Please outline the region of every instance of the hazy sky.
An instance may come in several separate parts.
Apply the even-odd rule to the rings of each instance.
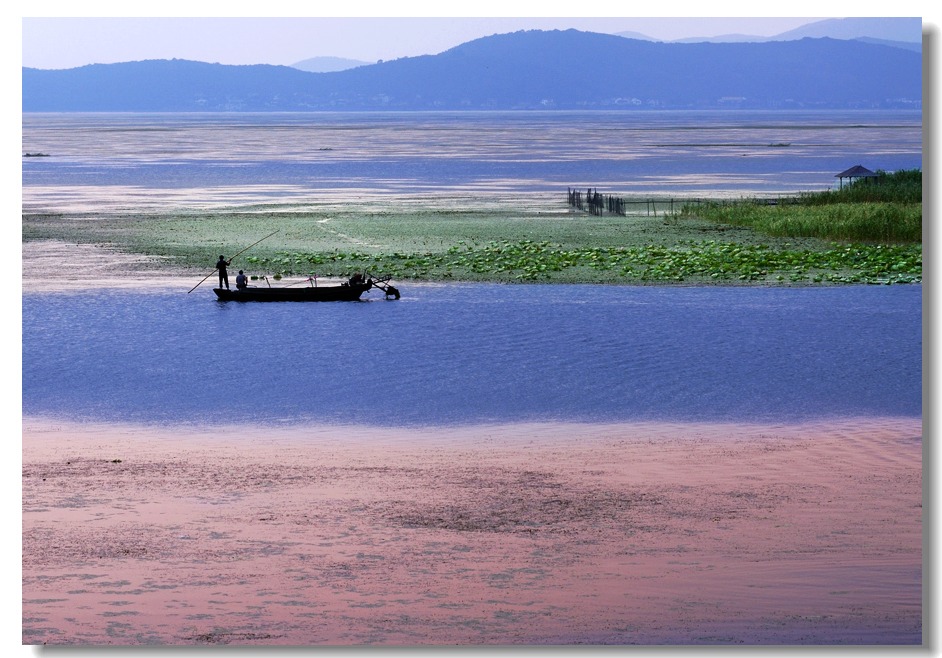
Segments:
[[[481,18],[465,17],[443,18],[370,17],[352,18],[222,18],[101,18],[83,17],[73,18],[41,17],[43,4],[37,3],[31,12],[35,17],[22,17],[22,66],[49,69],[71,68],[88,64],[175,58],[227,64],[270,64],[289,65],[315,56],[335,56],[371,62],[428,54],[435,54],[475,38],[524,29],[577,29],[608,33],[636,31],[657,39],[671,40],[692,36],[712,36],[737,33],[768,37],[827,17],[811,18],[651,18]]]

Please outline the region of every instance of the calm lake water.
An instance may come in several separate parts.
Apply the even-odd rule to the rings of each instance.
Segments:
[[[921,411],[921,286],[784,289],[573,286],[418,285],[396,282],[405,294],[398,302],[280,305],[217,303],[208,287],[195,293],[114,290],[23,295],[23,413],[151,422],[342,422],[426,424],[538,420],[616,421],[633,419],[786,420],[854,415],[919,415]],[[23,212],[148,212],[228,206],[244,209],[295,206],[301,210],[329,199],[366,206],[371,200],[484,197],[502,205],[522,195],[526,202],[564,205],[567,187],[597,187],[606,193],[691,196],[778,194],[834,187],[834,174],[856,164],[887,170],[922,168],[922,125],[920,112],[550,112],[366,114],[24,114],[23,151],[50,156],[23,159]]]
[[[297,304],[222,303],[208,290],[130,291],[25,294],[23,301],[23,410],[25,414],[153,423],[280,423],[313,422],[412,425],[549,420],[605,422],[648,419],[714,421],[790,421],[852,416],[919,416],[921,412],[921,286],[813,288],[715,288],[535,285],[402,285],[403,299],[389,302],[373,290],[360,302]]]

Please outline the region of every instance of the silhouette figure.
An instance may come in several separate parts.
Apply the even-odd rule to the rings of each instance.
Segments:
[[[219,272],[219,287],[222,288],[224,284],[228,291],[229,286],[227,270],[227,266],[231,264],[231,259],[227,261],[223,255],[220,255],[216,265]]]

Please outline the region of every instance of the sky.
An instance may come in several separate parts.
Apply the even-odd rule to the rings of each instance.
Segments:
[[[314,56],[334,56],[370,62],[437,53],[479,37],[525,29],[577,29],[609,33],[633,30],[662,40],[732,33],[773,35],[819,19],[797,18],[690,19],[668,18],[414,18],[396,17],[328,18],[37,18],[23,18],[23,66],[42,68],[69,68],[94,63],[177,58],[226,64],[268,64],[289,65]]]
[[[928,3],[915,0],[896,0],[889,8],[885,2],[858,0],[851,5],[817,0],[796,0],[772,5],[725,0],[706,6],[712,17],[702,17],[706,5],[683,0],[660,0],[650,3],[629,3],[610,0],[584,0],[563,3],[546,0],[451,0],[447,3],[401,0],[381,5],[373,0],[346,0],[334,3],[309,3],[307,8],[294,1],[274,0],[252,4],[253,12],[238,3],[169,0],[118,4],[103,0],[21,2],[18,33],[4,42],[7,47],[21,45],[22,66],[49,69],[71,68],[88,64],[175,58],[234,65],[253,64],[291,65],[312,57],[329,56],[372,62],[415,56],[436,54],[476,38],[526,29],[576,29],[606,33],[637,32],[665,42],[689,37],[708,37],[736,34],[773,36],[811,22],[844,16],[849,10],[855,16],[895,16],[920,16],[927,21]],[[4,12],[17,6],[7,2]]]
[[[772,36],[827,17],[727,17],[693,18],[680,15],[656,17],[591,17],[571,18],[535,17],[531,18],[458,16],[433,18],[397,16],[381,17],[183,17],[127,17],[123,18],[42,16],[38,9],[46,6],[36,3],[30,17],[22,17],[22,66],[46,69],[71,68],[88,64],[176,58],[225,64],[260,64],[291,65],[311,57],[332,56],[369,62],[438,53],[476,38],[525,29],[576,29],[606,33],[632,31],[665,41],[683,38],[737,34]]]

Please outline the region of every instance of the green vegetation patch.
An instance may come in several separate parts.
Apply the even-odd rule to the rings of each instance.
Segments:
[[[525,241],[495,241],[479,246],[463,243],[442,252],[371,254],[357,251],[320,253],[284,252],[273,257],[251,257],[247,260],[257,267],[288,275],[348,276],[357,271],[410,279],[443,280],[565,281],[569,280],[628,283],[707,282],[714,281],[752,283],[919,283],[922,276],[922,253],[919,245],[900,245],[834,244],[827,250],[775,248],[764,244],[748,245],[710,240],[673,246],[649,245],[639,247],[566,249],[557,243]]]
[[[922,242],[922,176],[920,170],[903,170],[890,174],[880,171],[873,177],[859,179],[838,190],[803,194],[791,199],[781,199],[774,206],[760,200],[718,201],[686,204],[681,211],[681,217],[705,220],[734,226],[749,227],[768,236],[785,237],[807,237],[849,242],[897,243],[902,242]]]
[[[922,171],[918,169],[902,170],[890,173],[878,169],[873,177],[859,178],[837,190],[829,190],[821,192],[807,193],[800,195],[801,202],[807,205],[814,204],[849,203],[888,203],[917,204],[922,202]]]
[[[544,204],[531,208],[467,209],[401,208],[385,205],[300,209],[273,204],[258,208],[123,215],[73,214],[23,215],[22,240],[61,240],[66,242],[104,244],[121,251],[159,256],[169,267],[201,273],[211,270],[219,254],[235,254],[252,245],[232,266],[254,276],[293,276],[348,277],[357,271],[412,280],[584,283],[734,283],[763,285],[829,283],[917,283],[922,281],[921,219],[921,172],[901,172],[853,183],[838,191],[803,195],[771,205],[758,201],[688,203],[679,215],[594,216],[562,207],[554,211]],[[274,230],[278,233],[256,245],[252,244]]]
[[[739,202],[735,204],[710,203],[684,209],[686,213],[694,214],[701,219],[748,227],[772,236],[787,237],[814,237],[829,240],[847,240],[873,242],[920,242],[922,233],[922,204],[866,203],[840,203],[821,205],[786,204],[770,206],[752,202]]]

